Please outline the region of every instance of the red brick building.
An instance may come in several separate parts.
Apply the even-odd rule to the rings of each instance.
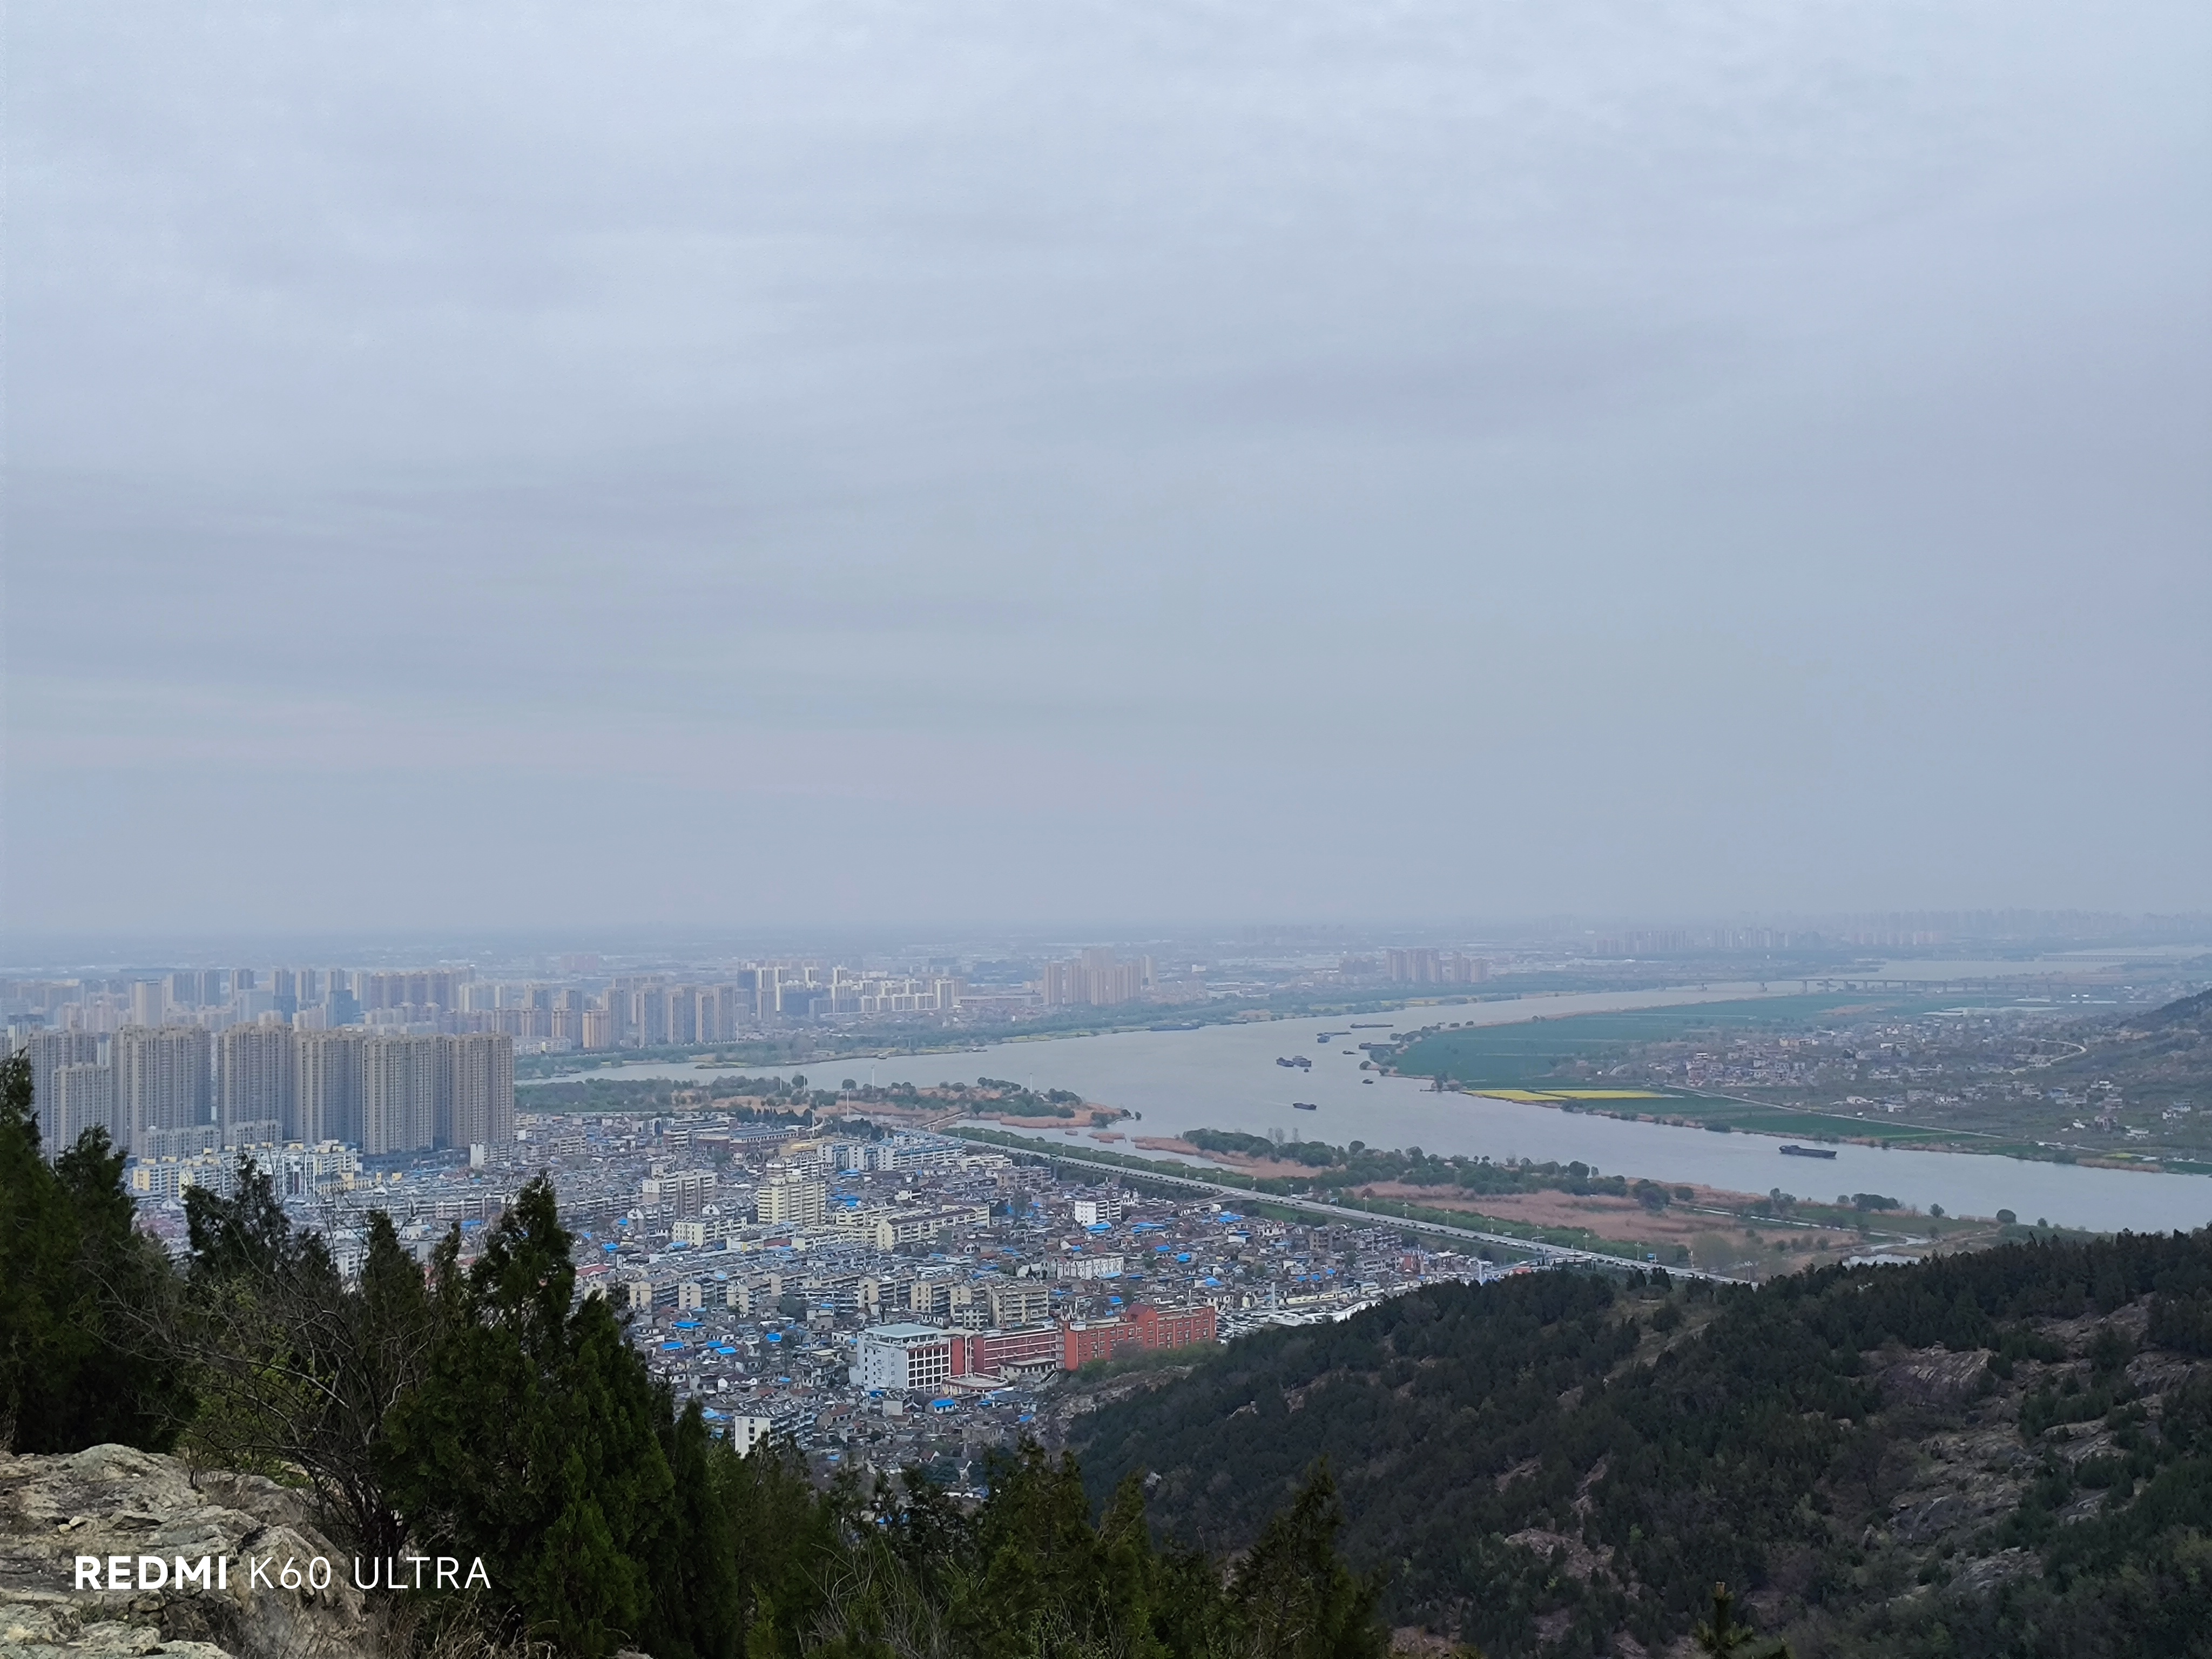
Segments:
[[[1206,1305],[1181,1309],[1161,1309],[1141,1304],[1133,1305],[1126,1317],[1117,1321],[1072,1322],[1060,1326],[1062,1370],[1073,1370],[1091,1361],[1145,1352],[1173,1349],[1217,1340],[1215,1309]]]
[[[1042,1325],[1025,1328],[950,1334],[952,1377],[994,1376],[1009,1368],[1059,1363],[1062,1352],[1061,1331],[1056,1325]]]

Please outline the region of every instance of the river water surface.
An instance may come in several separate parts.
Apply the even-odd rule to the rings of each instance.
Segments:
[[[1133,1135],[1172,1135],[1197,1127],[1400,1148],[1417,1146],[1432,1153],[1585,1162],[1602,1172],[1760,1194],[1776,1188],[1824,1200],[1843,1193],[1879,1192],[1923,1210],[1938,1202],[1950,1212],[1985,1217],[2008,1207],[2022,1218],[2101,1231],[2192,1229],[2212,1222],[2212,1177],[2103,1170],[1984,1155],[1839,1146],[1833,1162],[1782,1156],[1776,1137],[1631,1122],[1480,1096],[1432,1092],[1423,1080],[1362,1073],[1356,1043],[1433,1023],[1495,1024],[1576,1014],[1743,999],[1759,988],[1717,985],[1702,992],[1596,993],[1330,1017],[1011,1042],[961,1053],[825,1060],[799,1067],[714,1068],[756,1075],[807,1074],[817,1087],[842,1080],[927,1085],[996,1076],[1041,1089],[1064,1088],[1142,1115],[1116,1127]],[[603,1068],[586,1076],[698,1078],[714,1074],[684,1062]],[[1031,1137],[1073,1149],[1099,1147],[1085,1134],[1045,1128]],[[1277,1066],[1276,1058],[1310,1055],[1311,1070]],[[1313,1103],[1317,1111],[1292,1111],[1292,1100]],[[1346,1035],[1323,1046],[1316,1040],[1322,1031]]]

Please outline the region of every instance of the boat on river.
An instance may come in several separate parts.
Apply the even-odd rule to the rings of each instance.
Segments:
[[[1838,1154],[1834,1150],[1785,1144],[1779,1149],[1781,1155],[1831,1160],[1836,1159]]]

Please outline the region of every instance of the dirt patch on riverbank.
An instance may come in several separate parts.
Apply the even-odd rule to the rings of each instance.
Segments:
[[[1516,1194],[1470,1194],[1457,1188],[1430,1188],[1387,1182],[1359,1188],[1361,1194],[1542,1228],[1578,1228],[1605,1240],[1646,1245],[1667,1262],[1680,1249],[1688,1251],[1698,1265],[1722,1270],[1756,1261],[1771,1269],[1786,1270],[1836,1260],[1863,1248],[1849,1229],[1808,1230],[1774,1224],[1761,1228],[1710,1210],[1747,1202],[1752,1195],[1693,1187],[1693,1199],[1656,1212],[1630,1199],[1551,1190]]]
[[[1177,1137],[1138,1137],[1133,1145],[1145,1151],[1172,1152],[1204,1159],[1207,1163],[1257,1177],[1311,1177],[1315,1172],[1310,1166],[1287,1161],[1259,1158],[1201,1149]]]
[[[994,1122],[1012,1128],[1030,1132],[1058,1133],[1066,1135],[1081,1135],[1095,1140],[1118,1140],[1124,1137],[1119,1133],[1093,1133],[1093,1130],[1103,1130],[1115,1121],[1115,1114],[1104,1108],[1095,1111],[1086,1107],[1067,1118],[1051,1116],[975,1111],[961,1114],[957,1121]]]
[[[1696,1233],[1728,1229],[1730,1218],[1674,1208],[1655,1212],[1632,1200],[1551,1191],[1511,1194],[1470,1194],[1457,1188],[1433,1188],[1413,1187],[1400,1182],[1382,1182],[1357,1189],[1364,1196],[1413,1202],[1428,1207],[1475,1212],[1536,1227],[1582,1227],[1608,1239],[1649,1243],[1687,1243]]]

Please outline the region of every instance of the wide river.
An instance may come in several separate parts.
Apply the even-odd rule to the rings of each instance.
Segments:
[[[1778,1187],[1805,1197],[1876,1191],[1923,1209],[1939,1202],[1950,1212],[1985,1217],[2008,1207],[2022,1218],[2101,1231],[2192,1229],[2212,1222],[2212,1177],[2109,1170],[1984,1155],[1840,1146],[1832,1163],[1781,1156],[1775,1137],[1630,1122],[1479,1096],[1432,1092],[1419,1080],[1362,1074],[1354,1043],[1434,1022],[1496,1024],[1577,1014],[1742,999],[1758,988],[1717,985],[1707,990],[1571,994],[1387,1012],[1011,1042],[966,1052],[822,1061],[798,1067],[714,1068],[766,1076],[806,1073],[816,1087],[843,1080],[927,1085],[992,1075],[1042,1089],[1060,1087],[1140,1114],[1142,1121],[1116,1126],[1135,1136],[1206,1127],[1398,1148],[1418,1146],[1431,1152],[1587,1163],[1602,1172],[1762,1194]],[[712,1074],[682,1061],[607,1067],[585,1076],[696,1078]],[[1039,1129],[1034,1138],[1075,1149],[1099,1146],[1082,1135]],[[1273,1060],[1297,1054],[1313,1057],[1310,1071],[1278,1066]],[[1349,1034],[1323,1047],[1316,1039],[1323,1030]],[[1316,1112],[1293,1112],[1293,1099],[1316,1103]]]

